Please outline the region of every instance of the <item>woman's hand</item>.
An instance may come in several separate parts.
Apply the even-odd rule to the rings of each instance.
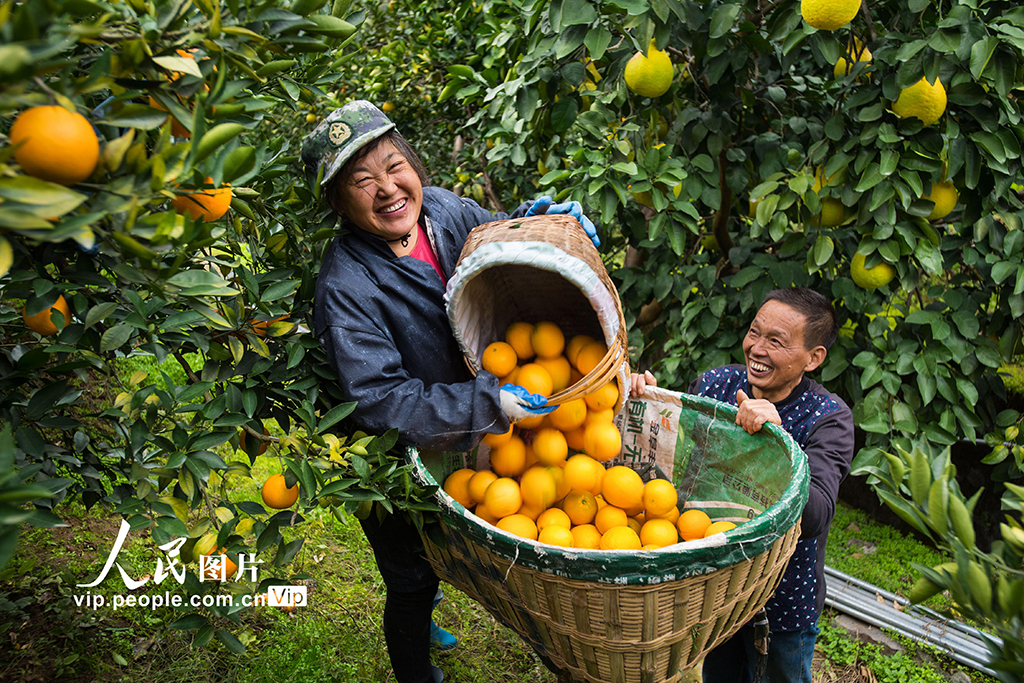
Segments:
[[[578,220],[596,248],[600,246],[600,240],[597,235],[594,223],[584,215],[581,204],[575,201],[556,204],[550,196],[545,195],[537,199],[524,216],[531,216],[549,214],[563,214],[572,216]]]
[[[501,408],[513,423],[528,418],[547,414],[555,410],[557,406],[545,406],[547,400],[545,396],[532,393],[520,386],[507,383],[499,386],[499,397]]]
[[[645,371],[643,374],[631,373],[630,380],[630,396],[635,398],[641,396],[645,393],[647,386],[657,387],[657,383],[656,379],[650,371]]]

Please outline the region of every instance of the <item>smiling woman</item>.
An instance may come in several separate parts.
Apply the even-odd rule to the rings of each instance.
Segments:
[[[303,140],[302,157],[312,183],[320,183],[322,194],[341,218],[342,230],[326,252],[318,275],[314,307],[315,333],[339,379],[344,398],[358,403],[351,416],[362,428],[374,434],[397,428],[400,443],[435,450],[468,451],[487,434],[507,434],[511,421],[530,415],[529,397],[519,398],[499,386],[498,378],[486,370],[472,376],[451,330],[444,304],[445,289],[470,231],[484,222],[544,213],[571,213],[587,228],[594,229],[578,203],[553,204],[550,198],[522,204],[512,215],[490,213],[469,199],[429,185],[420,160],[386,115],[367,101],[354,101],[331,113]],[[456,638],[433,623],[431,615],[440,583],[425,558],[417,530],[401,516],[372,514],[361,522],[387,589],[383,622],[389,655],[398,683],[437,683],[442,673],[430,664],[429,647],[454,648]]]

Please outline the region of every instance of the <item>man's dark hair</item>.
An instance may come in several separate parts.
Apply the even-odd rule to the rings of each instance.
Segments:
[[[429,182],[425,169],[418,155],[405,138],[396,129],[392,129],[360,148],[338,171],[325,188],[329,202],[336,212],[345,217],[338,202],[340,184],[350,178],[356,165],[383,143],[390,142],[404,156],[418,176],[423,186],[428,186]]]
[[[802,286],[772,290],[764,298],[762,306],[769,301],[774,300],[789,306],[803,315],[807,321],[803,332],[805,349],[810,350],[819,345],[828,350],[838,337],[838,320],[833,306],[822,294]]]

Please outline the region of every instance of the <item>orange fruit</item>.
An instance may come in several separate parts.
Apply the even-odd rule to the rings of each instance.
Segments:
[[[99,142],[92,126],[86,118],[63,107],[54,105],[33,107],[20,113],[12,124],[9,133],[10,146],[18,145],[12,155],[26,174],[48,181],[68,185],[72,185],[84,181],[93,173],[99,159]]]
[[[516,514],[518,514],[526,516],[535,522],[544,510],[542,507],[524,502]]]
[[[289,317],[288,315],[278,316],[278,317],[266,320],[260,320],[252,321],[251,326],[255,334],[261,336],[265,336],[268,332],[270,326],[279,321],[285,320]]]
[[[70,311],[67,303],[63,296],[59,295],[52,307],[46,308],[31,316],[26,316],[24,307],[22,310],[23,321],[29,329],[41,335],[46,336],[52,335],[57,333],[59,329],[66,327],[70,321]],[[58,328],[51,316],[54,311],[58,311],[63,317],[63,321],[60,322],[61,328]]]
[[[539,462],[547,466],[558,466],[566,462],[568,447],[565,437],[561,431],[553,428],[544,428],[536,432],[533,442],[533,450]]]
[[[502,477],[492,482],[485,492],[483,503],[491,514],[499,519],[516,513],[522,505],[522,498],[518,483],[514,479]]]
[[[505,341],[512,346],[519,360],[526,361],[532,359],[535,354],[530,340],[534,327],[532,324],[524,322],[516,322],[509,326],[506,332]]]
[[[547,321],[543,321],[536,324],[530,338],[531,345],[535,354],[542,358],[555,358],[561,355],[565,347],[565,340],[561,329],[554,323]]]
[[[548,416],[553,427],[563,432],[572,431],[583,425],[587,415],[587,405],[583,399],[574,399],[560,405],[551,413]]]
[[[584,438],[584,451],[598,461],[606,462],[618,456],[622,449],[620,431],[610,422],[595,422],[585,427]]]
[[[520,481],[521,492],[524,503],[537,508],[541,511],[545,510],[554,503],[557,489],[554,478],[546,467],[534,466],[524,472]]]
[[[486,444],[492,449],[500,447],[506,444],[510,441],[513,434],[513,426],[510,424],[508,431],[500,434],[487,434],[482,438],[482,442]]]
[[[394,111],[395,105],[391,101],[387,101],[382,104],[381,109],[383,112],[388,113]]]
[[[571,530],[574,540],[574,546],[578,548],[592,549],[595,550],[600,549],[601,534],[593,524],[584,524],[573,527]]]
[[[612,505],[627,510],[639,508],[638,512],[643,509],[643,501],[644,484],[640,476],[631,468],[624,466],[616,466],[606,470],[603,481],[602,492],[605,499]]]
[[[676,526],[667,520],[661,519],[653,519],[643,524],[640,533],[640,540],[643,545],[652,545],[658,547],[665,547],[679,542],[679,538]]]
[[[509,374],[499,379],[499,386],[507,383],[516,384],[518,376],[519,370],[519,366],[515,366]]]
[[[558,356],[554,358],[542,358],[538,357],[534,362],[548,371],[552,379],[553,389],[554,394],[570,386],[571,367],[568,360],[563,356]]]
[[[261,489],[261,496],[265,504],[269,507],[275,509],[285,509],[290,507],[297,501],[299,494],[299,489],[297,481],[291,488],[287,488],[285,484],[285,478],[283,474],[275,474],[268,478]]]
[[[539,464],[540,464],[537,457],[532,444],[526,444],[526,456],[524,466],[524,472],[529,469]]]
[[[711,520],[707,514],[701,510],[695,509],[690,509],[680,514],[676,524],[681,538],[685,541],[690,541],[703,538],[706,531],[711,524]]]
[[[629,520],[624,510],[612,505],[607,505],[598,510],[593,520],[594,524],[602,534],[606,533],[609,529],[619,526],[628,526]]]
[[[540,365],[536,363],[529,363],[520,367],[519,373],[517,377],[517,384],[532,393],[544,396],[551,396],[553,388],[553,381],[549,372]]]
[[[631,519],[633,519],[638,522],[642,526],[646,521],[646,516],[642,512],[635,515],[631,515]]]
[[[462,468],[449,475],[445,481],[442,489],[457,502],[468,509],[473,506],[474,501],[469,489],[469,484],[472,477],[476,474],[475,470],[466,468]]]
[[[566,346],[565,354],[570,363],[575,366],[577,362],[577,357],[581,349],[588,344],[596,341],[594,338],[587,335],[575,335]]]
[[[658,517],[668,514],[671,509],[675,509],[678,501],[678,493],[672,483],[663,479],[653,479],[644,486],[642,500],[645,510],[651,515]]]
[[[487,470],[474,471],[468,483],[468,488],[470,497],[474,503],[478,504],[482,502],[486,491],[490,484],[499,478],[493,471]]]
[[[579,454],[568,459],[564,469],[566,483],[570,491],[587,491],[594,495],[601,494],[605,469],[602,464],[585,454]]]
[[[609,504],[607,502],[601,493],[595,496],[598,506],[598,511]]]
[[[558,508],[549,508],[540,514],[537,519],[537,526],[540,532],[551,526],[558,526],[567,529],[571,528],[571,521],[568,515],[562,510]]]
[[[533,520],[526,516],[521,514],[515,514],[499,519],[496,526],[500,529],[520,537],[537,540],[538,534],[537,527]]]
[[[516,423],[517,426],[524,430],[531,430],[539,428],[543,423],[544,416],[534,416],[532,417],[524,418]]]
[[[639,535],[642,529],[642,524],[638,521],[632,517],[627,518],[627,526]]]
[[[187,214],[194,220],[202,220],[208,222],[217,220],[224,216],[230,207],[233,192],[228,184],[223,187],[215,189],[210,188],[194,191],[177,196],[171,200],[171,205],[181,214]],[[204,184],[213,186],[212,178],[207,177]]]
[[[600,550],[614,550],[618,549],[633,550],[640,550],[642,546],[639,536],[635,531],[627,526],[619,526],[609,529],[607,533],[602,534],[600,545]]]
[[[484,370],[489,372],[500,378],[509,374],[517,366],[517,355],[512,346],[507,343],[499,341],[491,344],[486,347],[482,356],[481,362]]]
[[[522,439],[517,435],[513,435],[505,445],[492,450],[490,454],[491,469],[501,477],[517,477],[525,471],[526,447]]]
[[[616,381],[612,380],[589,394],[585,396],[585,401],[589,409],[596,411],[614,408],[619,398],[619,389]]]
[[[549,466],[548,469],[554,479],[556,486],[556,502],[562,500],[570,491],[568,484],[565,478],[564,468],[560,466]]]
[[[704,537],[706,538],[712,535],[730,530],[736,527],[735,523],[723,520],[714,522],[705,530]]]
[[[585,376],[592,370],[599,365],[607,353],[607,348],[604,343],[598,341],[594,341],[581,348],[577,356],[575,364],[580,373]]]
[[[245,429],[239,429],[239,449],[248,454],[247,445],[247,433]],[[267,451],[269,442],[261,440],[259,442],[256,455],[262,455]],[[265,425],[263,428],[263,435],[268,436],[271,434]]]
[[[583,426],[582,426],[573,430],[563,432],[567,443],[568,447],[576,451],[582,451],[584,448],[584,438],[585,430]]]
[[[598,510],[596,501],[594,497],[590,492],[576,490],[569,493],[563,502],[562,508],[574,525],[587,524],[593,522]]]
[[[614,413],[613,409],[609,408],[608,409],[598,410],[588,410],[584,425],[587,426],[593,423],[597,423],[601,422],[608,423],[612,423],[614,419]]]
[[[574,547],[575,543],[573,534],[568,527],[556,526],[549,526],[539,532],[537,540],[542,543],[563,547]]]
[[[476,515],[489,524],[496,525],[500,518],[493,515],[483,503],[477,505],[474,511]]]
[[[677,507],[672,507],[668,512],[662,515],[656,515],[648,511],[644,514],[647,520],[658,518],[661,519],[666,519],[674,524],[676,524],[680,516],[680,513]]]

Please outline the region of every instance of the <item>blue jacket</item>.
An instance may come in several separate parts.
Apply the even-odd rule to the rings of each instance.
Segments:
[[[378,434],[397,427],[401,443],[425,448],[465,451],[475,445],[485,433],[505,433],[510,421],[500,408],[497,378],[484,370],[473,378],[452,332],[445,308],[443,283],[431,265],[411,257],[396,257],[384,239],[354,228],[336,238],[327,251],[317,279],[314,307],[315,333],[338,376],[344,397],[358,403],[352,417],[365,431]],[[472,201],[437,187],[424,187],[421,219],[445,275],[451,277],[470,229],[483,223],[510,217],[505,214],[492,214]],[[522,216],[533,202],[521,205],[511,217]]]

